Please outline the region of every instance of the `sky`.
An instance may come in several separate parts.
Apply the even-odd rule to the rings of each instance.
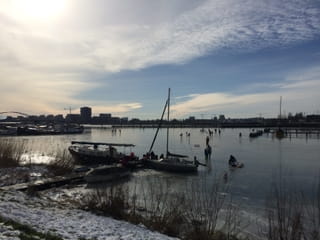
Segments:
[[[306,114],[320,114],[320,2],[316,0],[143,0],[0,0],[0,112],[15,111],[31,114],[68,114],[70,108],[72,113],[78,113],[81,106],[91,106],[94,115],[101,113],[110,113],[114,116],[145,119],[160,118],[168,93],[168,88],[171,88],[171,117],[181,119],[191,116],[198,118],[211,118],[223,114],[227,117],[235,118],[256,117],[277,117],[279,113],[280,97],[282,97],[282,114],[302,112]]]

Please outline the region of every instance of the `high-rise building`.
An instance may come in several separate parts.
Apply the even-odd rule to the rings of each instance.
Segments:
[[[80,108],[81,122],[84,123],[89,123],[91,122],[92,110],[90,107],[82,107]]]

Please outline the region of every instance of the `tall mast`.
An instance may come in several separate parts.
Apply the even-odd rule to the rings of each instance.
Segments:
[[[162,124],[164,115],[167,107],[168,101],[166,101],[161,117],[157,130],[151,145],[148,153],[151,153],[153,146],[158,134],[160,128]]]
[[[279,118],[281,119],[282,112],[281,111],[282,111],[281,107],[282,103],[282,96],[280,96],[280,112]]]
[[[166,157],[168,157],[168,153],[169,139],[169,124],[170,114],[169,116],[170,112],[170,88],[168,89],[168,93],[167,108],[168,106],[167,119],[168,124],[167,127],[167,138],[166,153]]]

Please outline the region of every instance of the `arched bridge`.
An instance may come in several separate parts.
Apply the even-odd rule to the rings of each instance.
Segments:
[[[8,113],[12,114],[12,113],[20,115],[27,116],[25,117],[30,116],[28,114],[20,112],[14,111],[7,111],[5,112],[0,112],[0,116],[2,114],[7,114]]]

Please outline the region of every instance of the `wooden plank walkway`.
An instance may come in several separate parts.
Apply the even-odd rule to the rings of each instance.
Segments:
[[[0,191],[14,190],[19,191],[25,191],[29,189],[31,189],[37,191],[45,190],[53,187],[57,187],[65,185],[74,182],[80,182],[84,181],[84,179],[85,173],[76,173],[78,174],[73,174],[69,176],[58,176],[56,177],[39,180],[32,182],[18,184],[1,187],[0,186]]]

